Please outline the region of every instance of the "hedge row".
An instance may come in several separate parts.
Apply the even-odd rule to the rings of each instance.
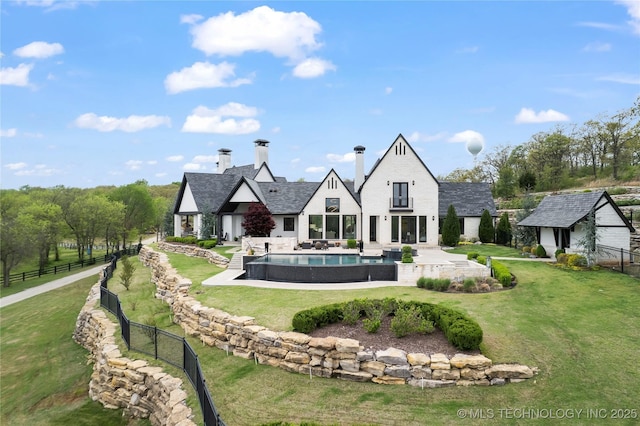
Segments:
[[[492,259],[491,265],[492,265],[493,276],[504,286],[511,286],[512,281],[512,277],[510,271],[507,266],[496,260]],[[474,259],[481,264],[486,265],[486,256],[481,256],[476,252],[469,252],[467,255],[467,259],[470,260]]]
[[[187,244],[196,244],[200,247],[207,249],[214,248],[217,244],[217,239],[199,240],[194,236],[181,237],[171,236],[167,236],[165,240],[167,242],[173,242]]]
[[[441,329],[451,344],[462,350],[478,350],[484,336],[482,330],[478,323],[461,312],[442,306],[424,302],[411,301],[395,303],[406,309],[414,307],[420,310],[424,318],[433,321],[437,327]],[[297,312],[292,319],[292,326],[295,331],[308,334],[317,328],[342,321],[344,308],[349,302],[321,306]]]

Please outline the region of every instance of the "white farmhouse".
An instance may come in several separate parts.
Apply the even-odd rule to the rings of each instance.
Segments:
[[[494,219],[497,215],[488,184],[438,182],[418,155],[402,135],[398,135],[384,155],[376,161],[368,175],[364,173],[364,146],[355,146],[355,177],[353,181],[345,181],[332,169],[321,182],[287,182],[285,178],[274,176],[268,165],[268,141],[260,139],[255,141],[255,161],[253,165],[231,166],[231,150],[219,149],[218,173],[185,173],[174,206],[174,235],[200,235],[204,213],[216,217],[214,233],[221,241],[241,238],[245,234],[242,226],[243,216],[251,203],[262,203],[269,209],[277,226],[271,233],[271,241],[279,237],[289,245],[320,240],[330,243],[343,242],[350,239],[360,240],[367,246],[411,245],[425,247],[438,246],[439,221],[445,217],[449,204],[454,204],[464,228],[463,235],[468,238],[477,237],[480,216],[486,208]]]

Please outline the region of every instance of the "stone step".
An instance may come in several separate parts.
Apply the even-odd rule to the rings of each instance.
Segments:
[[[242,261],[243,253],[241,252],[236,252],[238,253],[234,253],[234,254],[228,265],[227,269],[236,269],[241,270],[242,268]]]

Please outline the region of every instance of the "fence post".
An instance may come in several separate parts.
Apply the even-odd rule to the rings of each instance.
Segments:
[[[620,248],[620,260],[621,272],[625,273],[624,272],[624,253],[622,248]]]
[[[154,326],[154,351],[155,359],[158,359],[158,347],[157,330],[158,330],[156,326]]]

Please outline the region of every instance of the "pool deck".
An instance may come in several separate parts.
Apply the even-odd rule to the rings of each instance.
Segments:
[[[299,283],[253,280],[240,280],[236,279],[246,271],[239,269],[228,269],[203,281],[202,284],[206,286],[245,286],[263,288],[302,290],[337,290],[362,289],[384,287],[414,287],[416,282],[386,281],[352,282],[342,283]],[[439,264],[467,260],[466,255],[449,253],[439,248],[418,249],[418,255],[413,257],[416,263],[429,264]],[[358,249],[333,248],[323,250],[300,250],[288,252],[278,252],[273,254],[359,254]],[[365,249],[362,254],[368,256],[381,256],[381,249]]]

